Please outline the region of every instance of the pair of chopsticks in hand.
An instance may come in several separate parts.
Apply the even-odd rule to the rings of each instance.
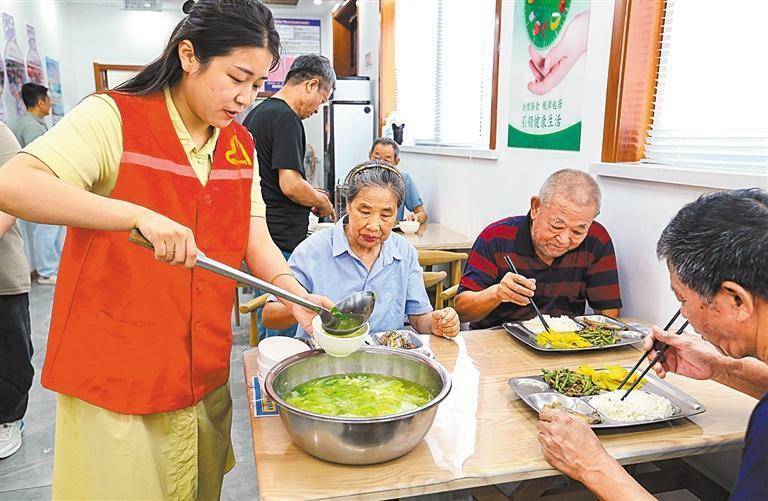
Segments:
[[[533,307],[536,313],[542,324],[547,332],[551,332],[551,329],[546,321],[544,317],[541,313],[538,307],[531,297],[530,303]],[[508,267],[509,271],[515,274],[520,275],[518,271],[512,261],[509,255],[505,255],[504,260]]]
[[[643,371],[637,379],[621,398],[622,402],[638,384],[653,366],[662,359],[668,345],[654,339],[652,349],[646,352],[639,360],[617,388],[617,390],[621,389],[635,372],[643,361],[650,355],[651,351],[655,350],[657,354],[656,356]],[[678,310],[663,330],[667,331],[677,319],[680,315],[680,310]],[[676,332],[676,335],[680,335],[688,325],[687,319]]]

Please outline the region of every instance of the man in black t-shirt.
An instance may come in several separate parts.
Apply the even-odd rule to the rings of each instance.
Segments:
[[[300,56],[293,62],[281,90],[252,110],[243,122],[254,137],[259,167],[262,195],[267,207],[266,220],[271,237],[287,258],[307,234],[309,210],[321,216],[333,215],[333,207],[327,195],[307,182],[303,166],[306,146],[306,140],[302,121],[316,113],[329,98],[335,87],[336,77],[329,60],[321,55],[310,54]]]

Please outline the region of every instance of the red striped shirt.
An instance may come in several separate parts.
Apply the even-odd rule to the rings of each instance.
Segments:
[[[478,237],[468,258],[458,291],[481,291],[499,282],[508,271],[503,256],[509,255],[521,275],[536,279],[537,288],[534,300],[541,311],[550,315],[563,315],[574,316],[584,314],[587,302],[595,310],[615,309],[622,307],[616,259],[611,238],[606,229],[598,222],[592,222],[585,239],[578,247],[555,259],[550,267],[536,255],[530,235],[530,216],[526,215],[506,218],[491,224]],[[522,307],[511,303],[503,303],[481,320],[472,324],[472,328],[486,328],[499,325],[506,321],[531,319],[536,315],[531,305]]]

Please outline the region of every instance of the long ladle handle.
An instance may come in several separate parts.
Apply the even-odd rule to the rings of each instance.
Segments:
[[[320,313],[327,310],[305,299],[285,290],[222,263],[209,258],[202,253],[199,249],[196,262],[196,266],[245,284],[252,286],[286,300],[297,304],[313,311]],[[142,235],[136,228],[130,232],[129,241],[133,243],[151,250],[155,250],[153,244]]]

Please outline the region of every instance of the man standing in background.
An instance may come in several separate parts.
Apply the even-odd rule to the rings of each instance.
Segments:
[[[55,285],[64,239],[64,228],[60,226],[28,223],[24,221],[25,237],[32,244],[27,246],[27,255],[31,265],[35,268],[38,276],[37,283],[43,285]],[[50,114],[52,104],[46,87],[32,83],[27,83],[22,86],[21,96],[28,111],[17,122],[14,132],[21,146],[25,147],[49,129],[44,118]]]
[[[333,215],[332,203],[325,192],[314,187],[307,181],[304,166],[306,139],[302,121],[314,115],[329,98],[335,88],[336,76],[329,60],[322,55],[310,54],[296,57],[287,75],[283,87],[271,97],[265,100],[250,112],[243,123],[254,137],[261,181],[261,188],[266,208],[266,221],[272,239],[287,259],[299,243],[307,237],[308,221],[310,209],[319,216]],[[282,331],[266,330],[259,324],[260,338],[278,335],[294,336],[295,328]]]
[[[28,403],[28,393],[33,381],[34,371],[31,361],[33,352],[29,311],[29,300],[30,282],[29,267],[24,252],[24,244],[15,217],[0,212],[0,459],[6,458],[18,451],[22,444],[23,418],[26,412]],[[19,145],[11,131],[4,123],[0,122],[0,167],[20,150]]]

